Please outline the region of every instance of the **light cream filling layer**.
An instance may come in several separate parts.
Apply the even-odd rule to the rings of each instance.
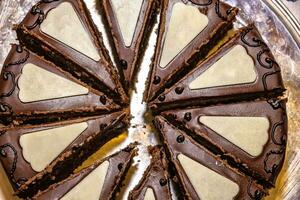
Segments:
[[[130,46],[134,35],[140,12],[143,2],[143,0],[111,0],[115,14],[116,14],[117,19],[123,38],[124,42],[126,46]]]
[[[109,165],[109,161],[106,161],[100,165],[94,170],[78,184],[72,189],[64,196],[60,199],[63,200],[99,200],[104,183],[107,172]]]
[[[153,190],[154,189],[148,188],[147,189],[145,195],[145,196],[144,200],[156,200]]]
[[[70,144],[87,128],[88,124],[85,122],[79,123],[57,128],[34,132],[25,134],[20,137],[20,144],[22,148],[23,158],[28,162],[29,162],[33,170],[39,172],[45,169],[48,164],[49,164]]]
[[[211,66],[202,74],[190,83],[189,88],[193,90],[213,87],[225,86],[250,83],[254,82],[257,78],[257,73],[255,68],[253,59],[249,56],[245,48],[240,45],[236,45],[225,55],[215,63]]]
[[[62,42],[67,45],[80,52],[86,55],[96,61],[98,61],[100,58],[99,54],[88,33],[88,32],[83,25],[78,16],[71,3],[63,2],[57,7],[48,12],[47,16],[43,22],[40,27],[43,32]]]
[[[224,177],[212,170],[204,166],[190,158],[182,154],[178,155],[178,159],[186,173],[198,196],[202,200],[231,200],[238,194],[239,190],[239,186],[234,182]]]
[[[176,56],[179,53],[207,26],[209,21],[207,16],[203,14],[194,6],[186,5],[181,2],[177,2],[179,3],[175,3],[172,9],[172,13],[169,25],[163,47],[160,63],[160,68],[166,68],[169,62],[173,60]]]
[[[26,103],[31,102],[59,98],[73,96],[86,94],[90,91],[88,89],[72,81],[66,79],[53,73],[43,69],[33,64],[29,63],[24,66],[20,77],[18,80],[19,94],[19,98],[22,102]]]
[[[255,157],[261,154],[264,146],[267,142],[269,137],[268,130],[269,132],[270,123],[268,119],[264,117],[243,117],[209,116],[201,116],[199,122],[210,128],[217,133],[231,142],[251,155]]]

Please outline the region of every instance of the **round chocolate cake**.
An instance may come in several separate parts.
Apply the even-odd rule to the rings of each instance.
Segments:
[[[1,73],[0,86],[0,159],[4,169],[17,196],[24,199],[53,200],[109,200],[127,198],[131,200],[169,200],[173,199],[206,200],[259,200],[267,196],[270,189],[274,187],[284,162],[287,139],[287,124],[285,90],[279,66],[253,23],[237,29],[234,25],[239,9],[217,0],[97,0],[96,5],[102,21],[95,21],[83,0],[40,0],[29,12],[16,29],[19,44],[12,44]],[[151,158],[147,168],[126,197],[122,196],[120,190],[127,187],[125,180],[135,166],[134,161],[143,145],[136,137],[132,143],[82,169],[77,170],[81,165],[106,144],[130,129],[135,129],[137,125],[132,126],[132,95],[140,92],[136,83],[151,34],[155,34],[156,40],[148,76],[143,78],[146,84],[141,104],[134,105],[147,120],[147,126],[152,128],[158,141],[146,147]],[[103,34],[107,35],[109,48],[103,39]],[[105,34],[97,27],[104,25]],[[144,112],[141,105],[147,105]]]

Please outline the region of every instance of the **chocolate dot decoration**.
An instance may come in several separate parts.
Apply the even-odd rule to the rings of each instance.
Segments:
[[[80,148],[78,146],[74,146],[73,148],[72,146],[72,151],[76,151]]]
[[[7,157],[7,154],[4,149],[1,149],[0,151],[0,155],[3,157]]]
[[[154,84],[156,85],[160,83],[161,79],[159,76],[155,76],[153,81],[153,85]]]
[[[100,130],[104,130],[107,126],[107,124],[101,124],[100,126]]]
[[[165,95],[162,95],[158,97],[158,100],[162,102],[165,100]]]
[[[191,113],[189,112],[187,113],[185,113],[184,118],[186,121],[191,121],[192,117]]]
[[[159,182],[161,186],[165,186],[167,184],[167,180],[163,178],[161,178]]]
[[[179,143],[183,143],[185,141],[185,137],[183,135],[179,135],[177,138],[177,142]]]
[[[126,70],[128,66],[127,61],[123,59],[121,59],[120,62],[121,65],[124,70]]]
[[[19,53],[22,53],[23,51],[23,49],[21,45],[17,45],[16,51]]]
[[[264,195],[263,194],[262,192],[257,190],[256,192],[255,190],[255,198],[258,199],[262,199]]]
[[[106,104],[107,100],[107,99],[103,94],[100,98],[100,102],[104,105]]]
[[[122,170],[123,166],[123,164],[121,163],[118,164],[118,169],[121,170]]]
[[[179,95],[183,93],[184,89],[183,87],[177,87],[175,90],[176,94],[178,94]]]

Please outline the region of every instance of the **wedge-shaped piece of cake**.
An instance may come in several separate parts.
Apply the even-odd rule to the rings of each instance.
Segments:
[[[149,147],[149,151],[152,158],[150,163],[138,185],[130,192],[128,199],[131,200],[172,200],[172,198],[169,183],[169,179],[168,166],[166,156],[163,148],[158,146],[153,147]]]
[[[79,115],[104,114],[120,108],[110,99],[104,94],[91,88],[87,85],[79,81],[61,70],[50,62],[22,47],[17,45],[12,45],[12,48],[5,62],[1,73],[0,86],[0,124],[8,126],[38,123],[42,121],[46,122],[49,121],[59,120],[63,118],[71,118]]]
[[[123,180],[125,177],[128,170],[132,163],[134,157],[136,153],[135,145],[130,145],[122,150],[108,157],[96,162],[92,165],[76,173],[63,181],[53,185],[46,190],[33,197],[33,199],[38,200],[76,200],[74,199],[83,200],[114,200],[118,191],[119,191]]]
[[[241,100],[281,95],[284,89],[280,68],[269,49],[263,41],[259,33],[254,25],[250,25],[242,29],[227,43],[217,51],[211,55],[206,59],[198,64],[196,68],[153,101],[154,107],[164,107],[168,108],[175,107],[184,107],[194,105],[200,105],[222,101]]]
[[[268,101],[261,101],[236,103],[225,105],[219,105],[201,108],[184,109],[168,111],[161,113],[172,123],[186,131],[196,140],[201,144],[205,140],[210,142],[212,146],[216,146],[222,153],[234,159],[242,170],[263,181],[269,186],[274,186],[277,177],[283,165],[285,155],[287,136],[286,100],[270,100]]]
[[[102,37],[92,20],[90,14],[82,0],[56,0],[44,1],[42,0],[34,6],[32,8],[22,22],[18,25],[17,30],[18,39],[30,50],[43,56],[58,66],[63,70],[68,72],[78,79],[94,88],[107,94],[117,102],[121,104],[127,103],[128,99],[119,81],[116,70],[113,66],[106,49],[103,44]]]
[[[197,143],[185,133],[177,129],[166,121],[163,117],[156,117],[155,124],[159,131],[165,148],[167,152],[167,157],[169,160],[177,179],[181,190],[178,193],[182,195],[180,199],[198,200],[202,199],[217,200],[221,199],[226,200],[254,199],[258,200],[263,198],[266,193],[262,186],[258,185],[252,178],[246,176],[230,166],[218,156],[215,155],[202,146]]]
[[[232,22],[235,18],[237,11],[237,9],[217,0],[161,0],[161,6],[160,21],[158,33],[158,37],[153,62],[151,68],[151,73],[149,78],[148,89],[146,97],[149,102],[166,88],[173,84],[181,77],[194,68],[198,61],[204,58],[208,53],[226,34],[228,30],[232,28]]]
[[[62,180],[69,176],[86,158],[97,150],[108,141],[122,133],[126,130],[128,123],[128,110],[122,111],[103,116],[90,118],[82,118],[78,120],[66,121],[44,125],[22,127],[1,131],[0,142],[0,159],[13,187],[21,198],[31,197],[39,191],[46,189],[52,184]]]
[[[106,24],[107,30],[110,36],[114,55],[117,60],[117,64],[123,84],[127,91],[134,84],[135,76],[147,45],[148,39],[152,30],[153,26],[156,21],[156,17],[158,1],[156,0],[99,0]]]

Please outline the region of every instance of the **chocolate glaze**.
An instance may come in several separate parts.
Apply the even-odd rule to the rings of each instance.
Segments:
[[[67,71],[75,77],[90,85],[92,87],[103,92],[118,103],[124,104],[128,104],[128,99],[118,79],[117,73],[109,57],[108,52],[104,46],[101,34],[97,29],[93,22],[84,2],[81,0],[42,0],[33,7],[17,28],[17,34],[20,41],[23,44],[29,49],[43,56],[60,67],[65,71]],[[88,57],[50,36],[44,33],[40,29],[40,25],[47,16],[47,13],[64,2],[70,2],[78,15],[85,29],[89,32],[91,39],[99,53],[100,60],[96,61]]]
[[[128,120],[128,110],[124,110],[124,111],[98,117],[83,118],[76,120],[62,122],[42,125],[22,127],[10,129],[3,131],[0,137],[0,146],[1,154],[0,159],[13,187],[15,190],[19,190],[19,196],[24,198],[25,197],[34,195],[39,190],[45,189],[51,184],[59,181],[66,177],[90,155],[111,139],[122,133],[127,128]],[[19,140],[22,135],[29,133],[59,127],[81,122],[88,122],[88,128],[81,133],[68,147],[41,172],[37,172],[33,170],[28,162],[24,159]]]
[[[2,105],[0,111],[0,123],[7,125],[12,125],[11,122],[16,125],[21,123],[22,118],[29,116],[39,118],[38,116],[50,114],[57,115],[57,116],[68,113],[95,112],[99,114],[108,113],[121,108],[112,101],[113,100],[107,98],[102,92],[96,91],[85,84],[75,79],[67,73],[63,72],[56,66],[33,53],[24,47],[17,45],[12,45],[12,48],[4,64],[1,75],[0,84],[0,104]],[[19,98],[19,93],[18,80],[22,73],[23,67],[30,63],[31,63],[48,71],[91,89],[88,94],[66,97],[54,99],[23,103]],[[105,101],[101,100],[105,97]]]
[[[217,0],[195,0],[191,1],[177,0],[163,0],[161,4],[161,10],[159,30],[155,52],[150,74],[147,93],[146,92],[145,97],[148,102],[152,100],[167,87],[173,84],[192,69],[194,68],[198,61],[205,57],[207,54],[219,40],[223,38],[223,37],[232,26],[232,21],[234,20],[237,13],[237,9],[230,6]],[[199,8],[199,11],[208,16],[209,20],[209,23],[206,28],[191,41],[164,69],[159,66],[161,56],[169,22],[172,12],[172,6],[179,1]]]
[[[133,37],[132,42],[130,46],[126,46],[123,40],[122,32],[119,27],[118,21],[111,2],[110,0],[99,1],[101,9],[102,8],[105,21],[110,38],[113,48],[113,53],[117,61],[117,65],[123,84],[127,91],[133,86],[136,72],[143,57],[144,51],[146,48],[147,44],[146,44],[149,37],[154,24],[156,20],[157,4],[160,3],[156,0],[143,0],[140,13],[138,19]]]
[[[149,149],[151,156],[152,156],[150,165],[149,165],[144,174],[138,185],[130,192],[128,199],[131,200],[144,200],[145,195],[148,188],[151,188],[153,191],[156,199],[161,200],[171,200],[172,198],[170,190],[169,181],[168,166],[165,153],[163,148],[157,146],[155,147],[150,147]]]
[[[114,199],[116,194],[121,186],[121,184],[131,164],[136,153],[135,145],[131,145],[126,148],[106,158],[96,162],[92,165],[71,176],[65,180],[56,184],[52,185],[49,189],[36,195],[33,199],[40,200],[57,200],[61,198],[69,192],[73,188],[78,184],[95,169],[99,166],[105,161],[109,161],[109,167],[105,179],[99,200],[107,200]]]
[[[167,157],[171,164],[175,173],[181,189],[182,199],[189,199],[193,200],[200,199],[197,194],[183,168],[177,158],[179,154],[183,154],[198,162],[202,165],[216,172],[234,182],[239,185],[239,193],[233,198],[236,199],[255,200],[262,199],[266,193],[262,187],[254,182],[252,178],[244,175],[233,168],[232,168],[224,161],[218,156],[215,155],[208,151],[202,146],[198,144],[184,132],[177,129],[172,125],[167,122],[163,117],[159,116],[155,118],[155,125],[160,132],[160,135],[167,153]],[[212,188],[213,193],[214,188]]]
[[[243,28],[231,39],[222,47],[203,61],[199,62],[196,68],[178,82],[161,94],[164,98],[163,100],[158,98],[153,101],[151,106],[155,109],[159,107],[159,109],[169,108],[184,107],[195,105],[203,105],[223,101],[237,101],[245,99],[254,99],[262,97],[276,96],[281,95],[285,89],[283,83],[280,68],[269,49],[263,41],[259,33],[254,25],[250,25],[247,27]],[[255,82],[251,83],[220,87],[197,89],[193,90],[189,88],[189,84],[208,69],[208,68],[222,57],[236,45],[240,45],[244,47],[249,55],[253,58],[254,63],[257,74],[257,78]],[[181,88],[182,92],[178,93],[178,88]]]
[[[162,115],[166,117],[171,122],[191,135],[193,138],[201,143],[205,140],[220,150],[219,154],[228,156],[232,158],[237,166],[244,172],[252,176],[265,182],[269,187],[275,185],[276,179],[283,166],[285,155],[287,136],[287,127],[286,104],[286,100],[271,100],[267,101],[261,101],[237,103],[226,105],[219,105],[201,108],[182,109],[163,112]],[[211,129],[200,123],[198,119],[202,116],[230,116],[253,117],[267,117],[270,123],[268,142],[264,146],[263,150],[259,156],[254,157],[233,144]],[[186,119],[187,114],[191,116],[190,120]]]

